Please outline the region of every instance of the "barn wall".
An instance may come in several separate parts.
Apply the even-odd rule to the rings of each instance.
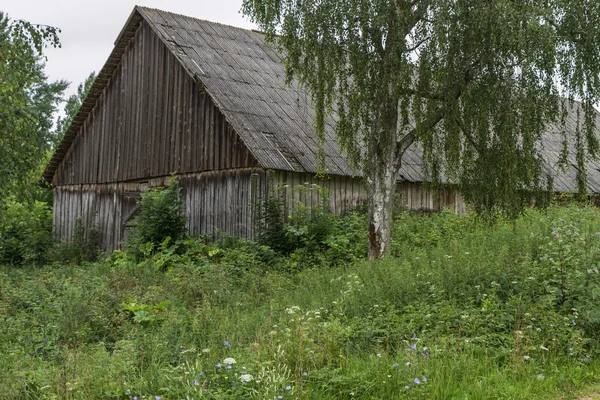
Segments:
[[[313,185],[328,188],[332,213],[343,213],[366,202],[366,192],[362,183],[358,178],[334,176],[322,179],[309,174],[278,171],[268,172],[258,168],[241,169],[182,174],[177,177],[184,205],[184,213],[188,221],[188,229],[191,234],[196,235],[224,232],[239,237],[253,238],[253,219],[252,204],[261,198],[275,195],[284,200],[286,216],[301,202],[310,207],[320,205],[319,193]],[[58,239],[71,240],[77,218],[81,218],[83,226],[96,225],[100,235],[100,246],[104,249],[117,249],[125,238],[127,225],[135,215],[140,194],[146,188],[166,185],[170,177],[166,176],[142,181],[101,184],[63,185],[55,188],[54,209],[55,231]],[[406,182],[398,185],[398,193],[401,197],[401,203],[414,210],[439,210],[444,207],[449,207],[459,212],[465,212],[464,202],[461,195],[451,190],[439,191],[427,188],[420,184]],[[297,190],[298,185],[304,185],[308,190]]]
[[[195,82],[147,24],[143,21],[126,48],[123,57],[69,149],[54,176],[53,185],[101,184],[136,180],[168,175],[173,172],[185,173],[240,168],[256,166],[256,161],[199,83]]]
[[[420,211],[440,211],[445,208],[451,209],[458,213],[463,213],[467,210],[462,194],[450,188],[440,189],[432,188],[418,182],[403,182],[398,184],[397,189],[397,195],[401,195],[400,204],[411,210]]]
[[[358,178],[339,176],[332,176],[325,178],[317,178],[312,174],[277,171],[269,174],[268,186],[271,193],[277,193],[285,202],[287,208],[293,207],[299,201],[308,206],[314,206],[319,204],[318,190],[309,188],[313,185],[317,185],[328,189],[332,211],[336,213],[342,213],[366,202],[366,190],[362,181]],[[433,211],[439,211],[445,208],[450,208],[461,214],[466,210],[464,200],[460,193],[451,189],[434,189],[420,183],[402,182],[397,185],[397,194],[400,198],[400,204],[412,210]],[[308,191],[294,189],[299,185],[307,186]]]
[[[265,189],[265,171],[258,169],[243,169],[187,174],[180,175],[178,180],[184,205],[184,212],[188,221],[188,228],[191,234],[198,235],[223,231],[236,236],[245,237],[252,237],[252,202],[262,195]],[[101,248],[108,250],[117,249],[125,237],[127,225],[134,216],[137,208],[136,202],[143,188],[162,186],[168,183],[169,177],[161,177],[142,182],[134,182],[88,185],[68,185],[56,187],[54,196],[54,228],[58,240],[68,240],[72,239],[77,217],[81,218],[83,226],[93,225],[98,229]]]

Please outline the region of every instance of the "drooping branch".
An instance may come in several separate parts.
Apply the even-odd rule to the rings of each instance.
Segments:
[[[401,167],[402,156],[406,151],[415,141],[417,137],[417,127],[412,129],[397,142],[395,153],[395,157],[396,171]],[[434,128],[444,117],[444,111],[442,107],[438,107],[435,114],[422,123],[421,128],[426,131]]]
[[[465,70],[463,75],[463,79],[454,92],[444,96],[435,94],[435,100],[443,100],[449,102],[458,100],[470,82],[473,78],[473,70],[479,63],[478,59],[469,65]],[[397,141],[395,153],[396,170],[400,169],[403,153],[413,144],[417,138],[418,130],[416,126]],[[444,118],[445,114],[443,106],[439,106],[436,110],[433,116],[422,122],[420,128],[424,131],[428,131],[433,128]],[[413,90],[415,95],[419,95],[419,92]]]
[[[413,46],[406,49],[407,54],[408,53],[411,53],[416,50],[420,47],[426,42],[432,38],[429,35],[418,42]]]

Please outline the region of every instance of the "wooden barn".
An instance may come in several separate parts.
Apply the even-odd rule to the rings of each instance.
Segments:
[[[90,92],[42,176],[54,189],[54,219],[56,235],[64,240],[72,237],[77,216],[81,217],[84,225],[95,224],[99,230],[102,249],[116,249],[123,240],[127,226],[137,209],[136,201],[144,188],[163,185],[173,173],[178,176],[190,232],[197,235],[221,231],[238,236],[251,237],[253,233],[252,201],[265,197],[271,185],[288,184],[283,194],[289,208],[300,195],[290,189],[298,184],[316,184],[329,188],[333,211],[341,212],[361,203],[365,196],[364,187],[343,157],[334,139],[334,120],[327,120],[325,151],[327,178],[316,179],[318,146],[313,129],[314,112],[307,95],[295,85],[285,86],[285,71],[280,56],[268,47],[260,33],[148,8],[136,7],[116,41],[113,50],[97,78]],[[412,149],[405,154],[398,190],[404,204],[413,209],[439,209],[445,205],[461,212],[465,206],[459,193],[449,190],[434,190],[424,186],[420,151]],[[559,191],[576,190],[575,180],[567,172],[554,182]],[[559,161],[560,135],[555,132],[556,140],[548,140],[548,160]],[[593,192],[600,192],[600,178],[595,175],[587,179]],[[580,121],[570,117],[571,130]]]

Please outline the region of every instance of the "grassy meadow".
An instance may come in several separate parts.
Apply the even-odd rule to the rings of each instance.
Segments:
[[[366,399],[567,399],[600,382],[600,211],[592,207],[572,206],[528,211],[516,221],[499,220],[491,224],[470,215],[459,216],[446,212],[431,215],[399,214],[395,224],[392,256],[376,264],[364,261],[366,242],[364,217],[357,213],[335,221],[325,235],[313,235],[290,251],[282,252],[265,245],[225,238],[217,243],[188,238],[139,255],[118,251],[95,262],[49,262],[43,266],[0,266],[0,398],[10,399]],[[323,229],[322,221],[308,226],[308,231]],[[286,233],[298,235],[298,225]]]

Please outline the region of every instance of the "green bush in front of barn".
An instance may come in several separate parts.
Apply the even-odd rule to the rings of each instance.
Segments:
[[[45,203],[38,201],[34,201],[30,203],[16,201],[12,198],[8,198],[0,207],[0,264],[18,265],[29,264],[40,265],[46,263],[50,260],[53,243],[52,228],[52,208]]]
[[[127,399],[159,396],[164,399],[341,399],[364,398],[393,399],[501,398],[530,399],[573,398],[581,389],[598,383],[600,372],[600,315],[596,301],[600,292],[600,212],[593,207],[554,207],[545,212],[531,210],[515,221],[497,220],[493,226],[470,215],[460,216],[447,212],[429,215],[399,214],[395,226],[392,257],[374,264],[361,261],[327,264],[301,269],[286,268],[291,259],[264,245],[225,238],[211,243],[191,238],[164,246],[139,263],[120,250],[94,264],[20,268],[0,267],[0,391],[6,399],[37,398]]]
[[[328,189],[315,184],[297,185],[290,189],[286,186],[272,190],[273,194],[256,202],[253,207],[256,230],[255,236],[258,243],[267,246],[288,259],[287,268],[298,270],[316,265],[340,265],[366,258],[366,215],[357,208],[341,216],[332,212]],[[300,198],[287,210],[279,192],[284,189],[289,189],[294,197]],[[307,202],[312,198],[317,199],[311,207]]]
[[[180,190],[177,186],[176,180],[172,178],[167,187],[152,188],[142,193],[139,203],[140,209],[139,214],[133,219],[131,235],[125,245],[130,254],[136,259],[140,260],[154,253],[169,243],[174,243],[186,237],[186,219],[183,213],[183,203],[180,197]]]

